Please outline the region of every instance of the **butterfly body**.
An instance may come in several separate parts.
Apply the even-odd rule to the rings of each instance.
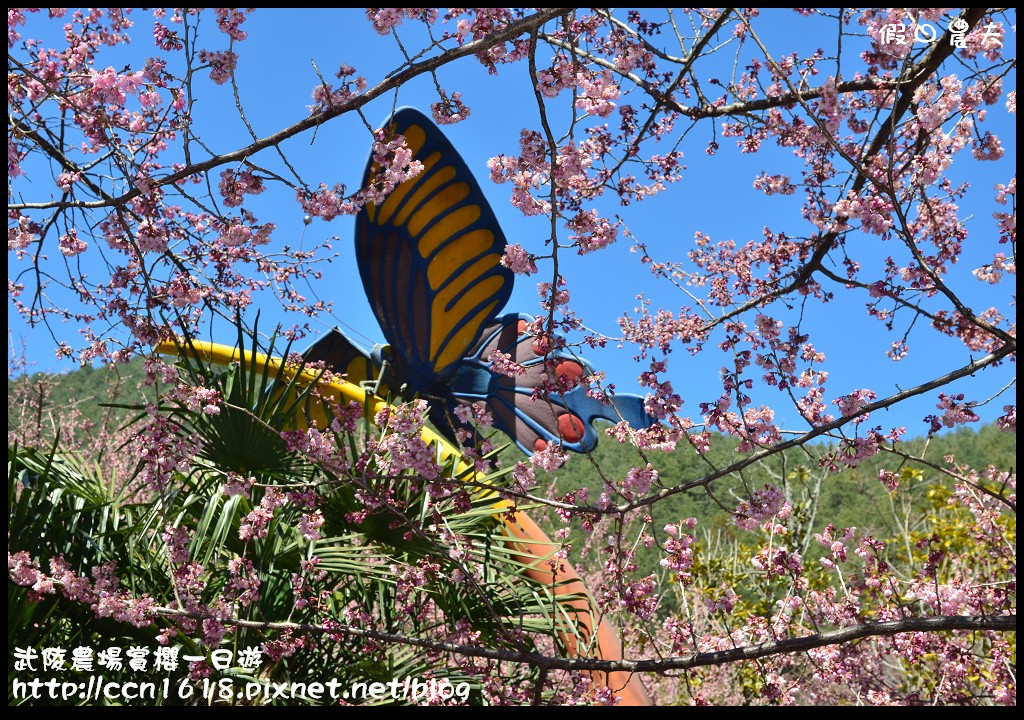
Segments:
[[[617,394],[607,403],[591,395],[587,379],[595,373],[586,361],[551,348],[552,342],[532,336],[533,316],[514,313],[498,316],[512,293],[514,274],[500,263],[507,242],[494,214],[472,173],[447,139],[424,115],[408,107],[396,111],[385,126],[389,134],[404,136],[413,159],[424,166],[419,175],[398,185],[379,205],[365,204],[356,217],[355,250],[362,283],[388,344],[367,352],[358,348],[337,328],[313,345],[306,353],[307,360],[322,360],[354,382],[374,381],[396,395],[425,397],[431,404],[431,419],[441,433],[454,440],[462,429],[476,439],[476,430],[462,421],[454,411],[467,404],[492,416],[494,425],[530,455],[554,443],[579,452],[591,450],[598,440],[593,420],[626,421],[637,429],[657,422],[645,412],[642,397]],[[382,170],[371,156],[364,175],[363,188],[372,185]]]
[[[484,365],[465,361],[459,365],[450,387],[452,395],[467,400],[485,400],[497,391],[501,380]]]

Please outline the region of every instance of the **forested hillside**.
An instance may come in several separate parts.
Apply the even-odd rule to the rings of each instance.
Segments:
[[[112,430],[129,419],[129,410],[108,406],[112,404],[127,405],[141,405],[147,396],[142,384],[144,373],[142,360],[138,359],[130,363],[98,368],[87,366],[65,374],[38,373],[26,374],[8,380],[8,421],[9,435],[16,428],[32,432],[40,438],[51,439],[62,419],[70,415],[76,417],[76,427],[93,436],[97,429],[105,425]],[[147,397],[154,397],[151,390]]]
[[[951,456],[956,464],[983,468],[991,464],[1001,471],[1016,472],[1016,437],[1000,431],[993,424],[974,429],[964,427],[929,438],[909,439],[901,449],[908,457],[900,473],[900,488],[892,492],[879,478],[879,470],[892,460],[888,455],[866,459],[856,467],[834,472],[818,463],[833,447],[825,443],[789,451],[771,461],[750,466],[741,472],[714,480],[708,485],[673,494],[649,508],[650,522],[623,528],[610,524],[598,525],[596,535],[578,534],[568,540],[573,547],[570,559],[579,566],[599,567],[606,544],[629,542],[635,554],[639,574],[664,572],[658,565],[664,551],[655,545],[648,547],[640,540],[644,535],[658,533],[667,524],[680,524],[690,517],[697,518],[696,534],[699,550],[721,563],[731,555],[739,556],[740,545],[751,536],[738,528],[733,514],[739,502],[767,485],[781,486],[794,507],[792,546],[807,558],[819,558],[826,550],[813,539],[829,522],[837,528],[856,527],[860,533],[883,538],[906,537],[910,543],[915,538],[912,517],[920,519],[943,508],[952,491],[953,482],[941,469],[951,467],[945,459]],[[589,489],[589,501],[594,503],[606,487],[602,478],[619,483],[635,462],[635,453],[606,438],[594,451],[594,463],[579,457],[541,480],[548,497],[559,498],[582,487]],[[718,435],[706,457],[682,446],[672,453],[651,452],[647,458],[659,474],[661,488],[682,486],[741,459],[736,441]],[[662,608],[670,608],[674,603],[663,601]],[[697,562],[698,571],[709,572]],[[608,540],[619,531],[622,537]]]

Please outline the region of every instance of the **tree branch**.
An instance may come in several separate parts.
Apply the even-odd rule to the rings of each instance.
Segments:
[[[873,637],[887,637],[905,633],[962,631],[1016,632],[1016,615],[993,616],[940,616],[907,618],[895,621],[871,622],[810,635],[713,652],[697,652],[687,656],[640,660],[601,660],[589,658],[560,658],[537,653],[477,647],[356,627],[339,625],[328,627],[321,625],[286,622],[265,622],[216,618],[219,622],[240,627],[268,630],[287,630],[366,638],[464,656],[507,662],[517,662],[548,670],[620,672],[660,672],[718,665],[810,650]],[[209,616],[173,608],[159,607],[155,611],[161,617],[185,617],[203,620]]]
[[[955,48],[950,41],[951,35],[948,29],[941,40],[933,44],[925,58],[908,72],[909,82],[901,85],[898,97],[888,118],[881,124],[881,128],[863,154],[863,159],[869,159],[880,151],[889,141],[899,121],[910,106],[915,92],[941,65],[953,52]],[[819,267],[838,236],[839,232],[830,232],[820,239],[810,259],[798,273],[790,287],[797,288],[805,284]],[[971,29],[988,13],[988,8],[968,8],[961,17],[968,22]],[[858,175],[850,191],[856,194],[862,190],[869,177],[865,174],[858,171]]]
[[[185,167],[162,178],[153,178],[150,187],[166,186],[193,175],[206,172],[221,165],[239,162],[265,149],[276,146],[282,142],[339,116],[361,108],[378,97],[401,87],[417,76],[430,72],[457,59],[477,53],[531,32],[565,12],[568,8],[545,8],[485,37],[445,51],[435,57],[411,65],[406,69],[391,76],[362,94],[338,105],[333,106],[240,149],[219,155]],[[142,194],[138,188],[109,200],[89,201],[60,201],[26,204],[9,204],[9,210],[33,209],[70,208],[91,209],[122,205]]]
[[[773,445],[694,481],[662,490],[658,493],[627,504],[605,509],[594,507],[577,507],[582,511],[599,513],[624,512],[640,507],[651,505],[671,495],[708,485],[714,480],[741,470],[771,456],[789,449],[802,446],[816,438],[822,436],[851,422],[855,419],[940,387],[960,378],[968,376],[1015,353],[1015,346],[1004,346],[997,351],[942,376],[912,388],[904,390],[864,406],[854,415],[843,417],[815,428],[791,440]]]

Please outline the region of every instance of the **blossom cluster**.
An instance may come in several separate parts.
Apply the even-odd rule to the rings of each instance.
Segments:
[[[291,143],[305,136],[322,145],[341,115],[368,117],[416,77],[434,79],[436,123],[477,122],[482,111],[450,72],[465,57],[495,78],[519,78],[535,106],[514,147],[496,147],[487,167],[535,231],[506,246],[499,262],[517,275],[536,275],[544,318],[528,329],[538,356],[559,348],[556,332],[586,333],[591,346],[622,344],[633,350],[653,427],[611,426],[606,432],[637,456],[614,471],[595,460],[593,488],[556,488],[568,455],[555,443],[507,467],[508,496],[550,502],[557,523],[551,569],[592,548],[589,584],[597,609],[621,621],[629,653],[651,657],[730,651],[865,623],[921,617],[1000,618],[1015,614],[1014,475],[1003,469],[924,460],[951,483],[928,488],[929,512],[896,536],[819,517],[791,477],[788,450],[832,443],[814,457],[822,477],[870,468],[886,494],[920,491],[905,425],[880,421],[908,398],[937,394],[921,428],[930,435],[978,423],[994,407],[1000,431],[1015,433],[1015,403],[977,395],[969,379],[1003,371],[1015,361],[1015,178],[1000,120],[1015,113],[1015,65],[1005,58],[1009,11],[884,8],[842,11],[796,8],[788,22],[854,39],[835,48],[765,43],[761,10],[674,9],[663,15],[635,9],[367,8],[366,27],[402,57],[391,74],[340,64],[334,79],[318,77],[295,124],[265,134],[235,77],[255,55],[248,9],[169,10],[9,8],[9,305],[31,326],[79,325],[80,340],[58,337],[57,355],[83,364],[123,362],[154,344],[275,303],[301,320],[281,332],[298,340],[331,302],[309,297],[334,249],[315,229],[386,199],[425,169],[405,138],[369,130],[372,164],[366,188],[337,175],[308,176]],[[256,606],[280,579],[260,561],[280,536],[302,549],[317,547],[339,522],[361,539],[367,569],[389,577],[387,608],[345,594],[357,582],[311,552],[283,571],[294,605],[344,651],[382,665],[390,660],[384,640],[347,636],[343,624],[370,630],[392,620],[461,644],[495,639],[441,608],[439,586],[484,593],[471,539],[447,516],[476,506],[422,435],[431,410],[424,399],[382,410],[364,427],[362,406],[331,404],[331,423],[274,429],[286,471],[210,463],[218,448],[194,428],[237,418],[214,383],[187,381],[150,360],[148,378],[169,385],[164,405],[146,404],[139,422],[96,464],[141,497],[167,502],[209,487],[234,529],[224,556],[204,558],[186,511],[149,539],[163,544],[178,626],[212,647],[230,641],[240,609]],[[706,703],[1015,703],[1014,642],[989,629],[881,637],[654,679],[664,697]],[[104,617],[145,627],[157,617],[152,595],[129,593],[109,561],[85,571],[58,553],[28,554],[11,537],[8,575],[33,598],[59,595]],[[575,280],[627,244],[654,284],[618,321],[619,339],[587,330]],[[585,673],[568,673],[537,689],[534,675],[507,682],[499,663],[453,654],[442,662],[476,677],[487,702],[530,702],[547,690],[566,702],[614,701],[615,692]],[[942,341],[944,366],[906,388],[880,371],[867,383],[829,372],[847,348],[907,367],[931,351],[929,335]],[[9,431],[9,442],[84,444],[87,428],[71,408],[45,428],[42,399],[18,406],[40,418]],[[709,516],[665,523],[663,499],[699,489],[720,506],[735,492],[732,527]],[[629,227],[636,207],[682,182],[684,201],[669,205],[659,241],[644,241]],[[490,473],[493,444],[471,432],[492,423],[482,402],[458,407],[459,437],[480,441],[465,457],[478,473]],[[220,147],[202,124],[220,99],[247,131],[238,147]],[[264,648],[275,661],[317,648],[302,632],[281,631]],[[714,205],[692,200],[723,179],[729,229],[705,228]],[[690,453],[702,463],[694,477],[676,478],[659,466],[659,452]],[[519,625],[497,638],[506,646],[556,651],[554,634],[537,639]],[[283,187],[307,228],[300,239],[268,199]],[[426,555],[400,559],[374,551],[384,537],[431,547]],[[699,175],[702,164],[741,158],[745,180]],[[924,49],[910,41],[931,24],[963,30]],[[770,483],[748,482],[752,470],[776,457],[788,463]],[[510,356],[497,350],[486,359],[498,374],[522,374]],[[584,381],[551,365],[546,392]],[[422,515],[406,516],[408,498],[423,498]],[[140,39],[153,57],[124,55]],[[600,400],[612,389],[589,387],[587,397]],[[672,309],[659,288],[681,293]]]

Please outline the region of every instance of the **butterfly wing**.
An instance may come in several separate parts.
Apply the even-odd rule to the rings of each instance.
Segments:
[[[356,256],[364,288],[398,366],[395,375],[413,391],[444,398],[448,396],[448,383],[465,353],[477,344],[484,327],[493,321],[510,297],[514,274],[499,263],[507,243],[495,217],[472,173],[447,139],[425,115],[408,107],[398,110],[386,124],[387,132],[403,135],[415,161],[423,163],[421,174],[398,185],[381,204],[366,204],[356,217]],[[370,158],[363,182],[366,188],[377,176],[379,167]]]
[[[551,383],[543,352],[522,329],[532,318],[514,313],[495,320],[511,294],[514,275],[500,263],[507,242],[476,180],[453,146],[425,115],[408,107],[398,110],[386,124],[387,133],[403,135],[414,160],[424,164],[421,174],[398,185],[380,204],[366,204],[356,216],[356,256],[364,288],[391,349],[396,381],[431,399],[431,417],[438,429],[453,440],[457,429],[469,429],[453,413],[458,404],[485,402],[497,425],[529,454],[554,441],[579,452],[594,448],[598,436],[591,423],[598,417],[643,428],[655,422],[644,411],[642,397],[627,395],[614,396],[611,406],[587,395],[582,380],[594,372],[588,364],[562,354],[549,355],[556,373],[567,377],[570,385],[560,392],[534,393]],[[526,375],[513,379],[492,371],[489,355],[496,348],[527,368]],[[370,157],[362,185],[367,188],[378,177],[379,167]]]
[[[491,413],[496,427],[505,432],[527,455],[542,450],[551,442],[561,443],[564,448],[578,452],[590,451],[596,446],[598,435],[592,424],[599,417],[615,423],[625,419],[633,428],[646,428],[658,421],[645,412],[643,398],[637,395],[618,394],[610,397],[608,404],[587,395],[586,378],[595,371],[586,361],[558,352],[548,353],[546,361],[544,346],[524,329],[535,319],[525,314],[508,314],[486,327],[481,340],[453,379],[453,394],[460,403],[484,403]],[[512,378],[494,371],[489,357],[494,350],[510,355],[512,361],[525,367],[526,373]],[[553,387],[553,378],[562,378],[557,389]]]

